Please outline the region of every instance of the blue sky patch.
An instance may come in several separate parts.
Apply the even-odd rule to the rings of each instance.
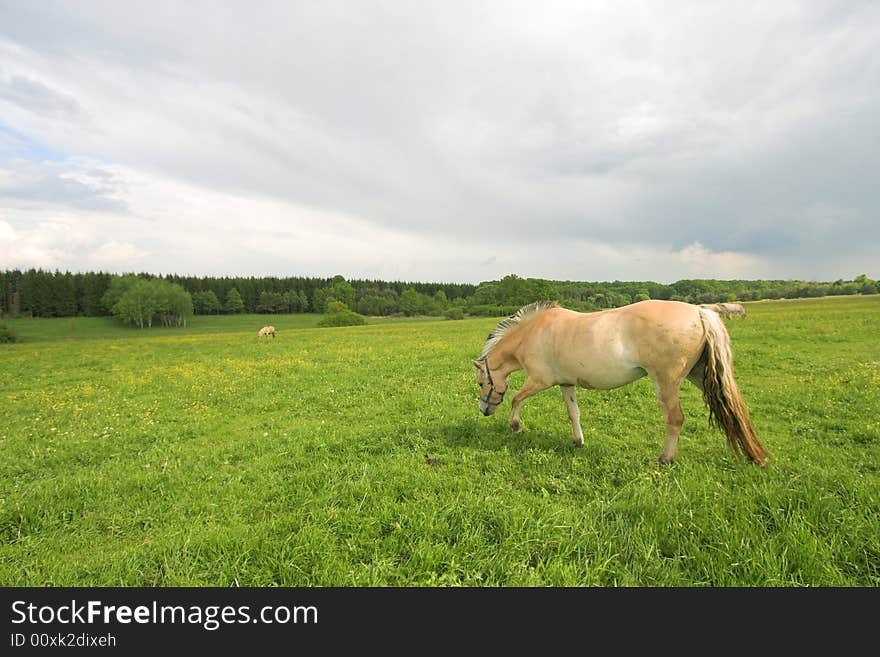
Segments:
[[[55,161],[62,161],[66,159],[66,155],[9,127],[0,122],[0,157],[5,158],[11,157],[29,160],[34,162]]]

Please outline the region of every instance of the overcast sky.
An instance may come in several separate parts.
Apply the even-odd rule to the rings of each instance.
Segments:
[[[332,276],[418,281],[479,282],[510,274],[564,280],[673,280],[699,277],[831,280],[864,274],[880,279],[880,2],[719,2],[451,1],[179,2],[0,0],[0,269],[16,267],[218,275]]]

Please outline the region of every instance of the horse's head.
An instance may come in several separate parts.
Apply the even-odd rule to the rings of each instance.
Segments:
[[[502,381],[497,381],[493,379],[493,375],[489,367],[488,356],[472,361],[476,369],[476,381],[479,387],[480,392],[479,399],[479,410],[485,416],[492,415],[502,402],[508,387],[506,378]]]

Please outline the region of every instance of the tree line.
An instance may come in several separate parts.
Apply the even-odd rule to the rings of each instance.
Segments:
[[[586,311],[617,307],[646,299],[670,299],[696,303],[707,303],[879,293],[880,284],[863,274],[852,279],[823,282],[792,280],[738,280],[688,279],[669,284],[626,281],[599,282],[555,281],[509,275],[500,280],[469,284],[345,280],[341,275],[332,278],[278,277],[189,277],[174,275],[159,276],[147,273],[119,275],[101,272],[77,273],[33,269],[0,271],[0,314],[8,316],[60,317],[116,315],[122,321],[137,326],[184,324],[191,314],[250,313],[326,313],[334,302],[355,313],[372,316],[405,315],[432,315],[456,318],[468,315],[499,316],[513,313],[521,306],[539,299],[558,300],[565,307]]]
[[[102,316],[116,315],[128,323],[140,324],[140,319],[132,319],[138,307],[149,309],[153,303],[150,296],[176,294],[173,290],[178,287],[188,295],[193,314],[326,312],[333,301],[342,302],[350,311],[365,315],[394,315],[443,314],[453,302],[461,306],[477,287],[472,284],[408,282],[371,280],[347,280],[340,275],[332,278],[278,277],[187,277],[176,275],[160,276],[148,273],[118,275],[101,272],[75,273],[37,269],[21,270],[0,270],[0,315],[32,317]],[[148,319],[144,310],[143,319],[145,327],[153,318],[160,322],[163,314],[160,310]],[[154,286],[141,286],[128,290],[135,281],[155,282]]]

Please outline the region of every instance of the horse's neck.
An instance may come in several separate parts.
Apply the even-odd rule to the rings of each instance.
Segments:
[[[489,355],[490,366],[492,371],[496,371],[502,376],[506,377],[512,372],[523,369],[517,354],[521,341],[517,335],[507,336],[496,346]]]

